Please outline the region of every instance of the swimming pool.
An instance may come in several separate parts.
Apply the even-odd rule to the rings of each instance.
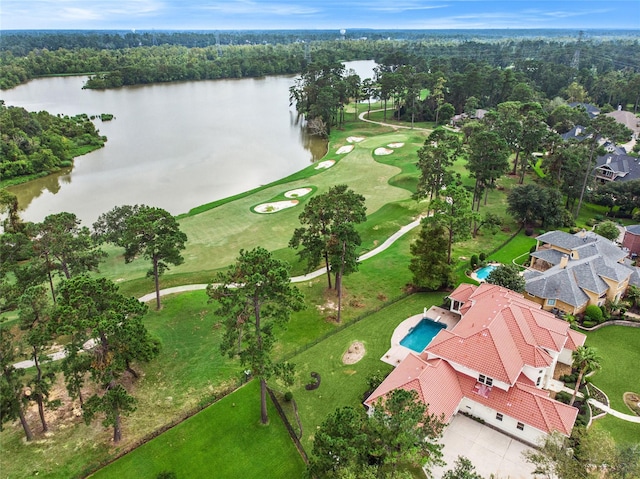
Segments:
[[[478,279],[484,281],[493,270],[496,269],[497,265],[491,265],[493,264],[482,267],[475,272],[475,273]]]
[[[417,325],[410,329],[409,333],[400,341],[400,345],[408,348],[416,352],[421,353],[438,333],[441,329],[445,329],[446,325],[424,317]]]

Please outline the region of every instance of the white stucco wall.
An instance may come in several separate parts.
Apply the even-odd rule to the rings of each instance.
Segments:
[[[481,419],[486,423],[503,431],[523,441],[533,445],[538,444],[542,438],[546,437],[546,433],[527,424],[524,424],[524,429],[520,431],[517,427],[518,420],[514,419],[503,412],[503,417],[502,421],[495,418],[498,411],[476,402],[466,397],[462,399],[459,409],[460,412],[466,413]]]

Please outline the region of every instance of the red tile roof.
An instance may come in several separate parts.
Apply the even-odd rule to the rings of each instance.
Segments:
[[[522,295],[499,286],[484,283],[479,286],[470,288],[469,285],[461,285],[449,296],[459,301],[466,297],[466,302],[461,310],[462,318],[452,330],[443,330],[435,337],[426,350],[430,357],[440,357],[452,363],[461,365],[497,380],[513,385],[525,365],[537,368],[548,367],[554,361],[549,351],[560,353],[564,347],[575,350],[575,341],[579,341],[580,333],[570,332],[569,324],[556,318],[552,313],[542,310],[539,304],[525,299]]]
[[[401,362],[371,395],[366,399],[365,404],[371,406],[379,399],[395,389],[416,390],[421,400],[427,404],[429,413],[438,416],[443,415],[446,423],[456,411],[463,396],[458,379],[458,375],[452,367],[444,361],[438,359],[426,361],[411,353]]]
[[[507,391],[495,387],[491,388],[477,382],[475,378],[456,372],[446,361],[438,360],[425,361],[412,352],[382,383],[364,403],[368,406],[373,406],[378,399],[399,388],[417,391],[421,400],[428,404],[429,413],[443,416],[444,422],[449,422],[452,416],[457,410],[461,400],[465,397],[491,408],[522,423],[548,433],[556,430],[566,435],[570,434],[578,412],[577,408],[558,402],[550,398],[547,391],[536,388],[528,378],[521,376],[516,384]]]
[[[470,399],[493,409],[522,423],[548,433],[555,430],[569,436],[578,413],[578,409],[551,399],[547,391],[539,389],[534,386],[518,382],[507,391],[493,387],[486,397],[473,392],[477,382],[475,378],[459,374],[463,393]]]

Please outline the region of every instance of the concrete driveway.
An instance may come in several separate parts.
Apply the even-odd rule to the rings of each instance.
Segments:
[[[521,452],[532,449],[525,444],[458,413],[446,428],[442,439],[443,447],[443,458],[447,465],[442,468],[434,468],[434,479],[440,479],[445,471],[452,469],[458,456],[465,456],[472,462],[477,473],[488,479],[492,473],[498,479],[532,479],[533,465],[524,461]]]

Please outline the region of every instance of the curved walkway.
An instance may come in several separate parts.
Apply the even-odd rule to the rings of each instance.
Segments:
[[[421,223],[422,215],[412,222],[402,227],[379,246],[359,257],[358,260],[363,261],[372,257],[380,253],[388,248],[402,236],[416,227]],[[184,292],[203,290],[207,288],[208,284],[189,284],[160,290],[160,297],[164,296]],[[290,278],[292,283],[305,282],[320,276],[326,274],[326,267],[307,274]],[[34,366],[34,363],[31,359],[13,364],[16,369],[26,369]],[[156,292],[151,292],[137,299],[142,302],[147,302],[156,299]],[[59,351],[48,356],[53,361],[62,359],[66,356],[65,351]]]
[[[362,121],[374,124],[390,127],[396,129],[404,129],[424,131],[433,131],[433,129],[417,127],[401,125],[392,124],[371,120],[364,117],[373,112],[385,111],[382,109],[376,109],[374,110],[367,111],[360,113],[359,118]]]
[[[603,403],[592,398],[587,401],[595,407],[615,417],[626,421],[640,424],[640,416],[633,415],[622,413],[609,407],[609,406]],[[561,390],[572,395],[575,391],[565,386]],[[578,392],[578,397],[583,397],[582,393]]]

